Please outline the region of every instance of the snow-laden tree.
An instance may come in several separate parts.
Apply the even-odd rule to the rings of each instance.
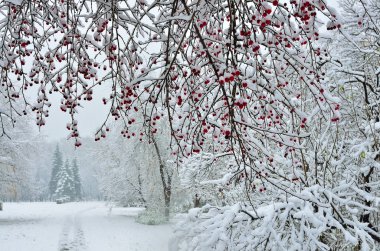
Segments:
[[[177,245],[173,245],[173,250],[274,250],[377,250],[379,246],[379,191],[377,131],[376,126],[378,110],[377,104],[378,72],[379,67],[377,37],[378,30],[375,26],[378,22],[379,4],[375,1],[345,1],[345,11],[342,15],[343,28],[332,37],[332,64],[326,50],[321,50],[321,54],[327,57],[318,64],[328,72],[328,89],[335,95],[340,97],[340,102],[333,104],[335,110],[340,112],[339,120],[325,118],[323,112],[312,117],[305,127],[310,135],[303,143],[301,148],[290,154],[299,158],[292,159],[290,168],[285,170],[287,152],[273,158],[283,159],[268,167],[264,160],[255,162],[261,169],[249,182],[251,189],[244,189],[241,184],[247,183],[247,172],[231,180],[233,173],[225,174],[229,167],[228,158],[225,165],[218,163],[217,155],[203,154],[191,158],[183,165],[184,182],[192,187],[203,187],[207,192],[216,185],[223,188],[223,198],[235,200],[235,205],[222,207],[212,202],[203,208],[192,210],[178,228]],[[309,103],[302,101],[296,105],[304,110],[313,108]],[[245,192],[248,196],[242,199],[234,196]],[[273,169],[279,176],[274,180]],[[236,184],[230,189],[231,181]],[[217,179],[221,164],[222,170]]]
[[[120,119],[125,122],[124,135],[141,135],[130,131],[130,127],[136,122],[136,110],[144,113],[144,127],[148,136],[157,131],[156,120],[168,117],[174,152],[185,156],[201,151],[205,141],[212,140],[215,152],[230,152],[236,155],[237,165],[246,165],[261,154],[266,160],[271,161],[275,153],[299,148],[303,139],[308,135],[303,132],[311,116],[321,110],[329,111],[334,122],[339,118],[332,104],[337,101],[330,96],[324,85],[323,74],[316,63],[324,56],[314,41],[320,39],[316,22],[317,12],[331,19],[327,25],[330,29],[339,27],[334,14],[322,0],[307,1],[301,0],[287,2],[277,1],[234,1],[220,0],[192,2],[180,0],[174,2],[158,1],[107,2],[87,1],[62,2],[58,7],[54,2],[46,1],[30,5],[25,1],[14,3],[4,2],[2,37],[2,71],[3,81],[2,92],[11,100],[21,96],[32,84],[39,87],[37,103],[26,100],[29,107],[37,113],[37,124],[43,126],[48,113],[49,93],[56,92],[61,93],[63,99],[61,109],[71,114],[72,120],[67,126],[71,132],[70,136],[76,138],[76,146],[80,145],[75,115],[79,111],[80,103],[92,100],[92,94],[98,85],[111,83],[110,93],[102,100],[111,107],[108,118]],[[316,110],[306,111],[298,108],[298,102],[308,102]],[[103,124],[97,134],[97,139],[105,136],[107,126]],[[34,60],[31,67],[25,67],[25,60]]]
[[[54,152],[53,159],[53,163],[51,171],[50,181],[49,182],[49,186],[50,196],[52,197],[55,193],[57,189],[57,186],[59,178],[58,176],[59,172],[62,168],[64,164],[63,161],[63,157],[58,145],[57,145]]]
[[[68,158],[64,164],[63,161],[63,156],[57,144],[53,157],[53,166],[51,178],[49,185],[50,190],[54,188],[54,192],[51,194],[51,198],[57,199],[66,197],[72,200],[78,200],[82,199],[82,192],[81,181],[80,177],[79,170],[76,158],[73,159],[70,166]]]
[[[168,216],[172,197],[173,176],[176,165],[170,162],[170,153],[167,132],[164,128],[160,128],[160,133],[149,139],[145,137],[139,139],[135,137],[120,137],[118,132],[120,128],[120,124],[116,123],[109,129],[112,131],[107,139],[100,143],[98,150],[94,152],[94,156],[102,156],[103,161],[99,163],[101,167],[101,172],[99,176],[101,188],[104,194],[109,200],[125,204],[142,204],[146,205],[148,209],[161,210]]]
[[[353,199],[365,204],[366,208],[358,211],[357,216],[360,221],[368,225],[373,230],[372,237],[380,243],[379,199],[380,195],[379,190],[380,186],[379,165],[380,158],[379,151],[379,119],[380,112],[379,108],[380,88],[380,46],[379,42],[380,28],[380,6],[378,1],[341,1],[343,26],[336,38],[331,40],[331,50],[335,67],[330,71],[331,81],[335,82],[335,92],[341,97],[342,117],[341,127],[346,129],[340,133],[339,141],[343,142],[339,157],[340,165],[344,166],[349,172],[352,187],[357,190]]]
[[[72,160],[76,159],[77,161],[78,169],[82,191],[82,198],[89,200],[99,199],[100,197],[98,184],[96,174],[99,170],[99,162],[103,162],[97,156],[93,154],[94,148],[96,148],[98,142],[94,142],[93,138],[87,137],[82,139],[83,144],[82,147],[77,148],[73,146],[73,142],[65,139],[62,139],[57,142],[53,142],[46,145],[51,149],[55,148],[55,144],[59,144],[62,155]]]
[[[57,175],[57,185],[56,190],[54,194],[54,198],[58,199],[61,198],[66,198],[72,201],[75,197],[76,199],[75,190],[75,186],[71,168],[70,167],[69,162],[70,161],[66,160],[64,165],[62,165]]]
[[[4,97],[0,95],[0,123],[2,127],[0,135],[0,200],[14,200],[27,199],[31,196],[30,192],[32,189],[31,185],[34,181],[32,176],[34,173],[35,168],[33,164],[34,157],[38,157],[39,153],[33,146],[40,145],[41,141],[34,132],[31,126],[30,118],[26,117],[20,118],[16,122],[10,118],[13,116],[18,116],[15,114],[11,115],[14,111],[11,109],[20,107],[19,103],[10,104]]]
[[[59,6],[52,1],[35,2],[31,6],[26,0],[15,3],[3,2],[1,38],[2,71],[3,81],[2,91],[11,100],[21,97],[31,85],[39,88],[37,102],[27,102],[28,106],[37,113],[37,125],[44,125],[50,103],[48,93],[55,92],[61,93],[63,99],[61,109],[71,114],[72,122],[67,125],[72,137],[79,139],[75,114],[79,111],[80,103],[92,100],[92,94],[100,84],[111,84],[110,93],[102,100],[111,106],[109,117],[124,120],[126,128],[122,133],[130,135],[129,126],[136,122],[136,109],[145,113],[145,126],[148,135],[155,130],[155,120],[162,118],[162,113],[166,113],[172,132],[173,142],[179,146],[178,152],[185,155],[202,150],[202,142],[208,138],[215,138],[215,150],[220,151],[230,150],[240,152],[244,159],[256,155],[254,149],[270,157],[271,153],[263,150],[263,145],[252,139],[258,137],[292,147],[294,138],[303,138],[303,134],[296,132],[307,124],[308,113],[296,108],[294,103],[304,91],[312,94],[310,101],[317,107],[329,108],[334,100],[324,88],[323,77],[316,64],[321,56],[319,47],[313,43],[319,38],[316,22],[317,12],[330,18],[329,28],[339,27],[334,15],[322,0],[305,1],[299,0],[287,3],[280,1],[234,1],[220,0],[192,2],[183,0],[171,1],[110,1],[106,2],[84,1],[63,1]],[[106,124],[97,133],[97,139],[106,133]],[[26,59],[33,62],[31,66],[25,66]]]
[[[233,182],[233,184],[222,184],[220,181],[224,174],[230,172],[234,164],[231,158],[222,159],[222,155],[216,156],[209,153],[202,153],[184,160],[181,166],[180,171],[181,185],[190,193],[194,207],[200,207],[200,206],[208,203],[217,206],[224,206],[235,202],[237,200],[230,200],[234,196],[228,193],[229,188],[233,187],[237,189],[238,182]],[[241,198],[241,193],[236,195]],[[244,190],[240,192],[244,194]]]
[[[100,156],[100,160],[98,162],[98,170],[97,177],[99,181],[100,189],[103,195],[106,199],[123,205],[134,204],[146,204],[146,185],[148,173],[146,172],[149,167],[148,161],[144,167],[139,164],[139,158],[150,161],[136,149],[135,141],[129,142],[125,139],[120,137],[116,130],[112,130],[107,139],[94,145],[91,155],[94,157]]]

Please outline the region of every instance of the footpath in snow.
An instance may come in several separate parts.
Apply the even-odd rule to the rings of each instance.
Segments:
[[[135,217],[141,209],[137,208],[113,208],[111,211],[103,202],[76,202],[57,205],[51,202],[39,202],[35,203],[4,203],[4,211],[0,211],[0,251],[57,251],[71,250],[80,251],[164,251],[168,250],[168,244],[172,234],[172,224],[154,226],[140,224],[135,221]]]

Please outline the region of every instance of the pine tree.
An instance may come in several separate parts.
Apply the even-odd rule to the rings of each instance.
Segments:
[[[58,179],[57,183],[57,187],[54,196],[56,198],[61,198],[66,197],[72,200],[75,198],[75,190],[73,177],[71,169],[69,165],[69,161],[67,159],[65,163],[65,164],[58,173],[57,178]]]
[[[60,151],[59,146],[57,145],[54,153],[53,160],[53,165],[51,174],[51,178],[49,184],[49,188],[50,196],[53,196],[57,188],[58,177],[57,177],[59,172],[62,168],[63,166],[63,162],[62,155]]]
[[[71,170],[73,182],[74,182],[74,194],[76,199],[82,199],[81,188],[81,181],[79,173],[79,167],[78,169],[77,159],[75,158],[72,162]]]

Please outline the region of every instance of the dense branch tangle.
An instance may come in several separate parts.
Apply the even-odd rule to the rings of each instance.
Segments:
[[[275,152],[284,152],[285,156],[294,157],[294,152],[301,142],[298,140],[306,136],[307,125],[312,118],[305,110],[316,107],[335,111],[337,107],[325,92],[322,74],[317,71],[316,63],[321,57],[321,49],[313,47],[312,41],[319,39],[314,26],[314,12],[325,9],[322,1],[309,6],[307,1],[297,5],[271,4],[261,1],[248,2],[244,1],[191,1],[172,1],[172,8],[163,13],[160,20],[162,49],[157,55],[159,62],[163,62],[165,68],[158,80],[146,83],[147,91],[153,101],[146,110],[156,114],[150,122],[154,128],[154,120],[167,114],[171,122],[172,134],[180,148],[173,148],[185,155],[212,150],[216,152],[231,152],[236,154],[236,159],[246,164],[253,160],[261,159],[271,164],[274,160]],[[165,105],[167,110],[156,104],[157,100]],[[149,68],[161,63],[153,60]],[[338,120],[338,114],[331,114],[334,121]]]
[[[143,132],[130,131],[129,127],[136,122],[136,113],[143,113],[145,129],[156,132],[156,119],[169,118],[173,140],[173,153],[186,156],[203,151],[230,152],[236,156],[238,172],[246,172],[245,165],[255,166],[258,160],[274,168],[284,158],[297,162],[297,152],[307,135],[308,127],[319,110],[336,122],[338,117],[335,101],[324,88],[323,75],[317,67],[317,62],[323,58],[323,52],[313,43],[319,36],[315,24],[317,11],[331,19],[330,28],[339,26],[322,0],[275,1],[271,0],[239,1],[226,0],[122,1],[111,0],[101,1],[24,1],[18,5],[2,1],[1,52],[2,95],[12,100],[23,95],[30,86],[37,85],[39,94],[35,104],[26,99],[26,109],[37,111],[37,125],[43,126],[48,115],[49,93],[58,92],[63,96],[61,110],[71,113],[72,121],[67,126],[78,147],[80,143],[75,116],[82,102],[92,100],[95,87],[102,84],[109,86],[109,96],[103,97],[103,102],[111,107],[107,119],[96,134],[96,140],[106,136],[106,123],[111,117],[125,121],[125,129],[121,132],[124,137],[142,136]],[[24,62],[33,62],[31,67]]]

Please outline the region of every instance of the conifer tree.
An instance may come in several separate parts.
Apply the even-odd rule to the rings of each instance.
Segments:
[[[54,153],[53,160],[53,165],[51,174],[51,178],[49,184],[49,188],[50,196],[53,196],[57,188],[58,177],[57,177],[60,170],[62,169],[63,165],[62,153],[60,151],[58,144],[57,145]]]
[[[64,165],[58,173],[57,177],[58,179],[57,183],[57,187],[54,195],[56,199],[57,198],[61,198],[66,197],[72,200],[75,198],[75,194],[74,181],[72,177],[72,173],[71,169],[69,165],[69,161],[67,160],[66,160]]]

